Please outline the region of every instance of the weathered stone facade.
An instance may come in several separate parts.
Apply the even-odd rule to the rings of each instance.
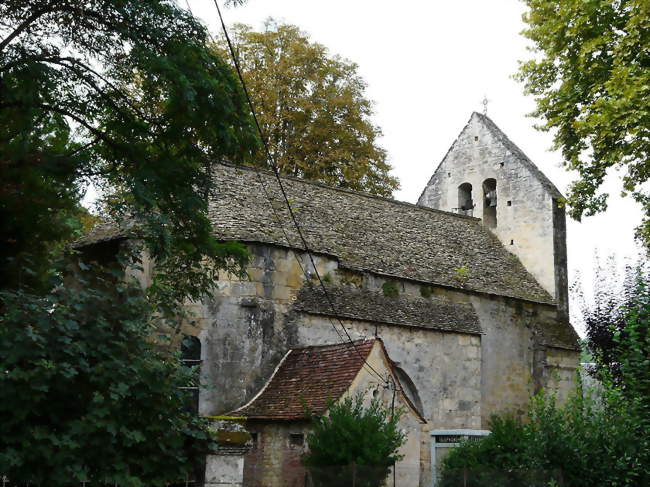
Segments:
[[[251,255],[247,279],[222,274],[210,299],[194,306],[196,323],[186,325],[182,332],[199,337],[202,345],[202,374],[205,387],[200,394],[200,414],[212,416],[232,411],[247,403],[260,391],[289,349],[347,341],[342,325],[353,340],[380,336],[409,398],[426,421],[408,439],[419,444],[419,474],[400,486],[431,486],[430,430],[487,429],[490,415],[507,411],[524,415],[530,396],[543,387],[564,398],[572,391],[579,358],[577,336],[566,319],[566,261],[563,213],[558,204],[560,194],[529,160],[485,117],[475,113],[423,192],[420,206],[283,177],[283,183],[312,253],[312,263],[292,225],[274,175],[262,171],[228,166],[217,167],[218,192],[209,209],[217,237],[246,243]],[[484,220],[451,212],[459,203],[459,185],[472,184],[473,216],[483,216],[483,208],[489,208]],[[275,448],[254,453],[245,468],[250,476],[255,462],[296,464],[291,449],[286,457],[265,457]],[[120,230],[102,228],[79,243],[87,245],[120,237]],[[278,426],[258,424],[272,441],[286,441],[287,431],[277,430]],[[329,300],[315,279],[314,264],[325,282]]]
[[[448,211],[456,211],[482,218],[509,251],[518,256],[526,268],[551,295],[555,297],[563,316],[568,318],[568,292],[566,268],[566,230],[564,209],[561,204],[562,196],[557,189],[526,156],[488,117],[474,112],[468,123],[441,162],[423,191],[418,203],[428,207]],[[494,185],[496,205],[491,207],[488,198],[490,182]],[[472,209],[463,209],[463,202],[471,198]]]

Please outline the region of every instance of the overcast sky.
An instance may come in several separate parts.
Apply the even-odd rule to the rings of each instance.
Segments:
[[[533,99],[523,95],[521,85],[510,77],[517,71],[517,61],[527,59],[526,41],[519,33],[525,27],[520,17],[526,8],[519,0],[461,0],[445,1],[405,0],[399,1],[369,0],[249,0],[246,6],[222,10],[227,24],[242,22],[259,29],[267,17],[297,25],[330,50],[357,63],[361,74],[368,84],[367,96],[375,102],[375,121],[383,130],[382,145],[388,152],[393,171],[402,184],[395,198],[414,203],[431,175],[474,111],[482,111],[484,94],[489,100],[488,115],[538,166],[563,192],[573,177],[560,167],[561,154],[549,151],[552,135],[534,130],[535,120],[526,116],[534,107]],[[590,280],[594,251],[597,247],[601,254],[615,253],[622,257],[636,254],[633,236],[634,226],[640,222],[641,213],[634,203],[615,197],[606,214],[590,218],[582,223],[568,221],[569,274],[572,280],[579,269]],[[193,13],[207,24],[212,32],[217,32],[218,19],[213,0],[188,0]],[[607,187],[618,195],[618,183]],[[186,6],[185,0],[178,0],[181,6]]]

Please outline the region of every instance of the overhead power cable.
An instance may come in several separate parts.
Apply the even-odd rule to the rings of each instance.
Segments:
[[[271,168],[276,179],[292,221],[316,276],[334,316],[339,323],[345,334],[349,343],[363,361],[366,368],[386,385],[389,381],[373,368],[360,353],[350,335],[336,312],[336,308],[315,264],[312,251],[307,242],[293,210],[280,175],[278,165],[269,148],[268,142],[260,125],[253,102],[248,90],[226,26],[217,0],[213,0],[218,13],[222,29],[228,45],[230,54],[252,115],[266,155],[267,163]],[[272,203],[272,201],[267,193],[268,198],[279,225],[282,229],[289,246],[293,246]],[[341,339],[344,340],[334,325],[330,320],[331,324]],[[307,277],[308,275],[300,263],[301,268]]]

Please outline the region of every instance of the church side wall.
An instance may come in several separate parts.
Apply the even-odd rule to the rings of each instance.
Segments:
[[[488,429],[490,417],[494,414],[508,412],[521,416],[525,415],[529,398],[543,385],[538,377],[544,372],[536,370],[536,346],[530,326],[539,310],[536,305],[516,305],[508,300],[497,298],[489,299],[474,297],[472,302],[477,312],[484,334],[482,338],[482,361],[481,394],[482,398],[481,421],[481,429]]]
[[[547,385],[555,388],[562,394],[570,390],[572,365],[577,363],[577,352],[549,350],[535,342],[533,329],[537,319],[552,319],[556,307],[431,286],[435,297],[458,303],[471,303],[478,316],[484,335],[476,335],[350,320],[342,321],[352,339],[379,336],[383,340],[389,355],[413,382],[422,405],[422,413],[427,422],[420,437],[421,486],[430,480],[428,431],[435,429],[487,429],[490,414],[507,411],[524,414],[531,393]],[[200,413],[204,415],[222,415],[242,406],[257,394],[289,348],[341,342],[328,317],[290,311],[294,300],[305,280],[292,252],[281,248],[257,244],[248,246],[253,258],[248,271],[249,281],[223,274],[212,297],[195,308],[195,325],[185,324],[183,332],[199,336],[202,344],[202,381],[205,387],[200,391]],[[380,293],[385,279],[375,275],[340,269],[336,260],[321,256],[315,258],[321,276],[328,276],[332,285],[355,285]],[[421,289],[418,283],[399,280],[398,287],[400,294],[420,297]],[[305,267],[309,269],[308,259],[300,257]]]
[[[484,428],[490,415],[503,410],[524,411],[530,394],[546,385],[549,376],[544,371],[548,351],[533,340],[535,322],[552,319],[556,307],[433,287],[434,294],[450,301],[471,303],[478,315],[483,332],[482,336],[348,320],[344,321],[352,339],[374,336],[375,331],[383,339],[389,354],[409,376],[417,387],[424,409],[423,413],[432,428]],[[250,245],[253,258],[248,272],[251,280],[243,281],[233,276],[223,276],[212,298],[195,308],[196,326],[185,325],[184,332],[201,337],[203,362],[202,375],[205,389],[201,391],[200,412],[205,415],[223,414],[243,405],[258,392],[289,348],[340,342],[329,318],[292,312],[290,308],[304,280],[293,253],[285,249],[261,245]],[[338,269],[336,260],[317,256],[316,261],[321,275],[350,282],[352,273]],[[357,274],[356,285],[380,292],[384,279],[369,274]],[[420,285],[400,280],[400,293],[419,297]],[[576,352],[566,351],[573,358]]]
[[[252,258],[247,270],[249,278],[242,280],[232,275],[222,275],[211,298],[194,307],[195,326],[185,325],[183,332],[199,336],[202,344],[202,381],[205,387],[200,393],[200,413],[206,415],[223,414],[243,405],[260,390],[288,349],[300,346],[296,324],[287,323],[287,314],[298,291],[303,285],[304,277],[293,253],[282,248],[260,245],[249,245]],[[325,275],[337,266],[336,261],[316,256],[315,260],[321,275]],[[311,268],[308,259],[302,258],[304,268]]]
[[[568,396],[575,392],[578,384],[577,380],[578,368],[580,364],[580,355],[578,352],[556,348],[549,348],[546,353],[546,360],[544,366],[544,377],[545,389],[550,393],[556,395],[560,403],[564,402]]]

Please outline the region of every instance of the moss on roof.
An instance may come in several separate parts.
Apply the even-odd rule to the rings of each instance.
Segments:
[[[311,250],[338,258],[341,267],[452,287],[552,304],[554,300],[527,271],[516,257],[505,249],[497,238],[476,219],[375,196],[284,177],[283,183],[299,224]],[[248,168],[219,165],[214,172],[219,185],[210,206],[210,216],[217,236],[222,239],[266,243],[299,249],[303,246],[289,215],[277,181],[272,173]],[[459,268],[468,270],[461,278],[458,273]]]
[[[388,298],[381,293],[349,286],[327,286],[327,291],[335,312],[321,287],[308,284],[301,289],[293,306],[294,310],[319,315],[324,315],[373,322],[474,334],[480,334],[481,330],[477,314],[470,304],[451,303],[435,297],[425,298],[403,295]]]
[[[341,267],[449,287],[552,304],[554,300],[537,282],[516,257],[505,249],[498,239],[475,218],[468,217],[363,193],[328,186],[283,176],[283,183],[299,224],[311,250],[338,259]],[[215,194],[210,203],[209,215],[218,239],[272,244],[302,250],[304,247],[292,222],[276,178],[272,173],[244,167],[217,165],[214,175],[217,182]],[[127,236],[127,230],[103,224],[75,243],[76,248]]]

